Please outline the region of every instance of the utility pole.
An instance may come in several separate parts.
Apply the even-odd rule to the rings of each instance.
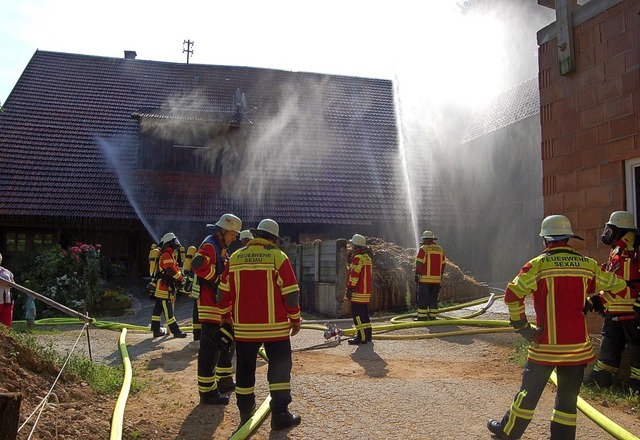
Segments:
[[[193,51],[192,47],[194,44],[194,42],[190,40],[184,40],[183,42],[183,53],[187,52],[187,65],[189,62],[190,55],[193,55]],[[184,46],[184,45],[186,45],[186,49]]]

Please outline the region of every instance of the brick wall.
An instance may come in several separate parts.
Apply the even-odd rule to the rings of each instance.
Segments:
[[[575,71],[563,76],[559,72],[557,41],[555,37],[539,46],[539,69],[541,144],[541,155],[543,162],[543,179],[544,215],[565,214],[571,221],[575,232],[587,239],[584,243],[574,240],[574,245],[599,261],[607,260],[608,249],[598,241],[604,225],[612,211],[626,209],[624,161],[640,156],[640,5],[637,0],[623,0],[600,12],[574,26]]]

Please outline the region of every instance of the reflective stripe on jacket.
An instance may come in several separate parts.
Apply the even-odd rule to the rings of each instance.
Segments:
[[[160,256],[158,270],[160,274],[159,280],[156,286],[155,297],[157,298],[166,300],[175,297],[175,290],[171,284],[176,281],[181,281],[183,277],[182,271],[174,257],[174,251],[171,247],[167,247],[162,252]]]
[[[201,256],[204,260],[205,264],[197,268],[192,267],[193,272],[198,278],[197,282],[200,290],[200,294],[197,300],[198,317],[201,322],[206,322],[219,323],[223,314],[228,312],[228,308],[224,307],[221,302],[221,296],[218,292],[218,287],[226,262],[226,251],[216,236],[211,236],[206,237],[194,256],[194,261],[197,256]]]
[[[529,360],[541,364],[562,366],[584,364],[594,359],[595,355],[589,336],[583,308],[587,297],[600,290],[616,293],[626,289],[626,282],[614,274],[603,270],[594,259],[580,255],[569,245],[559,243],[551,244],[546,248],[544,253],[526,263],[515,278],[507,286],[503,302],[508,306],[511,320],[515,321],[526,319],[525,308],[525,297],[532,295],[536,318],[536,325],[544,330],[534,343],[530,344],[528,352]]]
[[[636,232],[631,230],[615,243],[617,245],[611,250],[608,262],[605,264],[604,269],[614,273],[626,280],[640,280],[640,269],[638,259],[638,252],[635,248]],[[638,295],[638,286],[632,289],[628,287],[615,295],[608,292],[602,292],[601,297],[604,306],[609,314],[634,314],[633,305]]]
[[[234,324],[235,340],[240,341],[259,342],[285,340],[289,338],[289,321],[300,322],[299,289],[297,280],[289,259],[286,254],[267,240],[256,238],[248,242],[246,247],[235,251],[231,256],[226,270],[219,287],[223,295],[223,302],[232,308],[228,315],[233,317]]]
[[[416,272],[419,276],[418,282],[422,284],[441,284],[442,280],[442,276],[446,262],[446,259],[444,251],[438,244],[433,243],[431,244],[425,244],[421,246],[415,259],[416,265]]]
[[[368,304],[370,302],[370,298],[372,291],[372,262],[371,258],[365,250],[354,255],[348,267],[347,284],[347,289],[354,289],[350,301],[354,303]]]

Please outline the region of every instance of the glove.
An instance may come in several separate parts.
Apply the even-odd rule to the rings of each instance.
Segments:
[[[347,288],[345,296],[347,299],[351,299],[352,298],[353,290],[355,289],[351,288]]]
[[[219,347],[221,351],[228,352],[231,348],[234,341],[234,331],[233,326],[229,323],[223,323],[214,333],[214,339]]]
[[[594,294],[587,298],[583,311],[585,315],[589,312],[596,312],[602,315],[605,313],[605,309],[599,294]]]
[[[543,328],[534,326],[529,323],[525,318],[521,320],[515,321],[510,320],[511,325],[514,327],[515,331],[528,341],[532,342],[536,341],[539,335],[543,332]]]
[[[418,283],[419,283],[419,281],[420,275],[416,273],[414,276],[415,282]]]

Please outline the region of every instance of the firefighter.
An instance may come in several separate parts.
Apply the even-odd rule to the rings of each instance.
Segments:
[[[581,255],[568,244],[570,238],[583,239],[573,233],[569,219],[561,215],[551,215],[542,220],[540,235],[544,239],[544,252],[526,263],[515,278],[506,287],[504,301],[509,310],[511,324],[517,333],[529,341],[528,357],[522,377],[522,384],[510,408],[501,420],[489,420],[487,426],[490,432],[501,439],[520,439],[534,415],[534,410],[555,367],[557,374],[558,387],[550,427],[550,440],[575,440],[577,413],[577,399],[586,365],[596,357],[588,332],[584,310],[588,296],[600,290],[616,293],[626,289],[626,282],[613,273],[604,271],[595,260]],[[529,323],[525,311],[525,297],[532,295],[536,318],[536,326]]]
[[[599,357],[585,384],[589,385],[594,384],[603,388],[611,386],[620,366],[623,351],[626,345],[629,352],[631,364],[629,385],[631,392],[640,394],[640,330],[635,322],[633,305],[640,295],[637,284],[632,285],[615,296],[602,292],[593,295],[590,299],[593,310],[604,315],[604,321],[602,329],[602,340],[599,353]],[[628,211],[617,211],[612,213],[609,220],[605,225],[601,240],[605,244],[611,246],[610,256],[604,267],[608,272],[612,272],[628,281],[640,279],[640,268],[638,260],[638,249],[640,245],[640,238],[637,233],[634,216]]]
[[[300,294],[295,273],[287,256],[277,245],[279,239],[279,225],[273,219],[264,219],[251,232],[255,238],[249,241],[248,245],[232,254],[220,288],[224,295],[225,304],[229,305],[224,323],[233,324],[236,343],[236,398],[242,426],[249,420],[255,411],[256,397],[254,392],[257,355],[260,347],[264,346],[268,362],[267,378],[269,385],[272,430],[285,429],[299,424],[302,418],[289,412],[288,407],[292,400],[290,382],[292,366],[292,358],[290,336],[296,335],[300,331],[301,319],[299,302]]]
[[[238,237],[238,240],[233,243],[229,246],[228,253],[230,255],[237,250],[245,246],[253,237],[250,230],[246,229],[241,231]]]
[[[173,311],[173,301],[177,293],[180,289],[183,278],[182,272],[176,258],[175,253],[180,247],[180,243],[174,232],[168,232],[160,240],[159,247],[161,251],[158,266],[158,275],[159,277],[154,294],[155,302],[152,314],[151,323],[151,328],[154,338],[164,336],[166,333],[165,329],[160,326],[161,320],[161,315],[164,313],[167,326],[175,338],[184,338],[188,335],[181,331],[176,321]]]
[[[351,310],[352,316],[356,330],[356,337],[348,339],[348,344],[353,345],[366,344],[372,340],[372,331],[369,314],[369,306],[372,289],[372,261],[370,255],[370,248],[367,246],[365,237],[359,234],[354,234],[351,240],[353,248],[353,254],[347,270],[347,282],[345,299],[351,303]]]
[[[222,308],[221,298],[218,286],[227,261],[227,247],[237,238],[243,222],[237,216],[228,213],[222,215],[216,224],[207,224],[207,228],[213,233],[204,239],[193,258],[191,268],[195,278],[193,288],[200,291],[197,300],[197,314],[201,327],[201,336],[198,354],[198,365],[197,378],[200,403],[205,404],[228,404],[230,398],[225,394],[235,389],[232,373],[233,346],[228,350],[221,350],[216,338],[220,325],[221,315],[227,311]]]
[[[424,231],[421,236],[422,242],[415,260],[415,280],[417,285],[416,290],[417,314],[416,321],[426,321],[435,320],[438,310],[439,293],[441,288],[442,277],[446,262],[444,250],[434,242],[437,238],[432,231]]]

